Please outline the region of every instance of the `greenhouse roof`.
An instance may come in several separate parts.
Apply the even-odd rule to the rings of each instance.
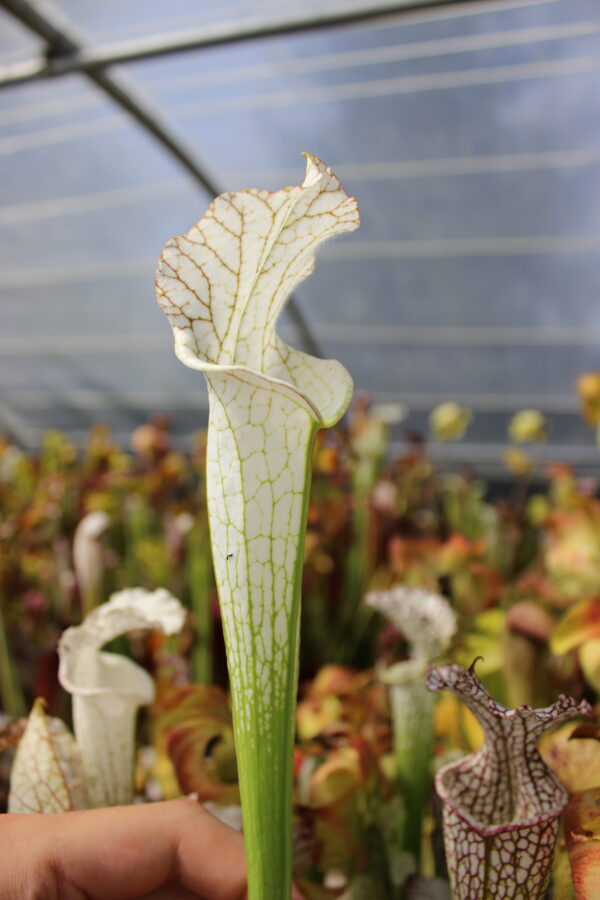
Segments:
[[[218,5],[182,0],[62,0],[48,3],[0,0],[0,140],[2,257],[0,353],[0,427],[32,446],[49,426],[79,435],[97,420],[109,422],[123,439],[155,411],[167,411],[182,439],[207,419],[204,380],[175,359],[169,326],[154,300],[153,273],[163,243],[201,218],[212,192],[300,183],[303,172],[302,150],[313,152],[329,163],[361,205],[362,228],[322,249],[315,273],[301,285],[280,331],[292,343],[341,360],[353,375],[357,389],[370,391],[376,402],[408,407],[408,416],[395,429],[426,430],[429,410],[446,399],[471,407],[476,417],[462,444],[434,447],[435,455],[494,468],[502,457],[508,418],[521,407],[537,407],[552,423],[547,455],[592,468],[598,458],[593,433],[580,419],[574,383],[581,373],[600,369],[600,117],[600,16],[597,0],[502,0],[460,3],[315,0],[228,0]]]

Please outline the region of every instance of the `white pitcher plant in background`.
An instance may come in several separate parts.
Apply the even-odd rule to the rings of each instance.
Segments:
[[[183,627],[185,612],[181,604],[164,589],[149,592],[139,587],[117,593],[87,616],[82,625],[69,628],[63,633],[59,645],[59,681],[73,696],[74,739],[61,720],[47,717],[41,701],[36,701],[19,744],[11,774],[9,812],[56,812],[93,807],[126,804],[133,801],[133,787],[135,719],[139,706],[151,703],[154,698],[154,682],[147,672],[131,660],[118,654],[101,651],[102,646],[122,634],[139,629],[155,629],[171,635]]]
[[[353,388],[350,376],[337,361],[316,359],[287,346],[275,333],[276,320],[289,293],[314,270],[314,249],[329,236],[359,227],[356,200],[346,195],[332,171],[316,157],[308,155],[304,183],[274,192],[252,189],[217,197],[197,226],[166,244],[157,271],[157,297],[174,330],[176,354],[183,363],[204,373],[208,385],[210,405],[207,457],[207,494],[213,558],[223,619],[234,711],[234,723],[246,839],[250,900],[285,900],[291,889],[291,814],[293,719],[297,683],[300,589],[313,442],[317,429],[335,424],[346,409]]]
[[[399,836],[401,849],[411,853],[419,864],[422,836],[422,823],[431,781],[430,767],[434,744],[434,699],[425,686],[424,676],[429,664],[447,651],[457,630],[457,618],[446,597],[418,588],[397,586],[387,590],[370,592],[365,599],[366,603],[383,615],[401,631],[409,646],[409,659],[395,663],[385,668],[379,667],[379,678],[389,686],[397,783],[404,801],[404,807],[400,822]]]

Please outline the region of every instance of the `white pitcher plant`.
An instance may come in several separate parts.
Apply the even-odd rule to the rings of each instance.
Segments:
[[[434,699],[425,686],[424,676],[429,664],[447,651],[457,630],[457,618],[447,599],[440,595],[422,589],[400,585],[381,591],[373,591],[366,596],[365,602],[384,616],[402,632],[409,646],[409,658],[384,668],[379,665],[379,676],[389,687],[397,781],[404,800],[404,809],[400,820],[399,837],[402,850],[412,853],[418,866],[420,859],[423,819],[431,778],[430,769],[434,743]]]
[[[297,683],[300,589],[313,442],[317,429],[335,424],[347,408],[352,389],[351,377],[338,361],[313,358],[286,345],[275,333],[276,320],[289,293],[315,268],[314,250],[325,238],[359,227],[356,200],[346,195],[330,168],[309,154],[303,184],[273,192],[253,189],[217,196],[202,219],[185,234],[169,241],[161,256],[156,279],[158,300],[174,330],[176,355],[186,365],[205,374],[210,401],[207,459],[207,494],[213,558],[223,619],[234,711],[234,724],[245,829],[250,900],[285,900],[291,889],[291,814],[293,719]]]
[[[151,703],[154,698],[154,682],[148,673],[134,662],[118,654],[101,651],[102,646],[112,639],[135,629],[155,629],[171,635],[183,627],[185,612],[181,604],[164,589],[149,592],[139,587],[117,593],[87,616],[82,625],[69,628],[63,633],[59,645],[59,681],[73,696],[74,739],[61,720],[47,717],[41,701],[36,701],[17,751],[11,774],[9,812],[22,813],[38,812],[47,813],[131,803],[133,799],[133,784],[135,719],[139,706]]]

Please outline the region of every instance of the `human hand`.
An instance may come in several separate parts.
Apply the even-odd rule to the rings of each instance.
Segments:
[[[0,868],[0,900],[20,898],[42,898],[46,900],[197,900],[242,900],[246,897],[246,868],[242,835],[219,821],[194,800],[182,799],[166,802],[54,814],[0,815],[0,845],[2,849]],[[291,900],[303,900],[295,889]]]

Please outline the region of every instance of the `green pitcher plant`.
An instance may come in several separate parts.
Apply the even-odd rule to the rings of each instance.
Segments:
[[[315,156],[308,155],[304,183],[274,192],[250,189],[217,197],[197,225],[166,243],[156,277],[158,302],[171,321],[177,355],[184,364],[205,374],[210,402],[207,456],[207,497],[214,568],[222,613],[231,685],[251,900],[285,900],[291,889],[291,813],[293,718],[297,682],[300,591],[313,442],[317,429],[335,424],[347,408],[353,386],[350,376],[338,361],[313,358],[286,345],[275,333],[276,320],[288,295],[315,267],[315,248],[330,236],[359,227],[357,203],[344,192],[332,171]]]
[[[59,643],[59,681],[72,694],[75,739],[60,719],[46,716],[42,700],[35,701],[17,750],[11,774],[8,810],[15,813],[48,813],[132,803],[134,796],[135,721],[138,708],[154,701],[154,680],[141,666],[119,654],[102,651],[102,645],[131,630],[152,629],[173,635],[182,629],[186,613],[179,602],[163,588],[150,592],[139,587],[118,592],[88,615],[81,625],[66,629]]]
[[[467,670],[453,663],[428,670],[426,681],[429,691],[451,690],[471,709],[483,728],[485,740],[479,751],[439,769],[435,781],[437,792],[443,803],[444,840],[453,899],[459,900],[543,900],[550,877],[560,817],[568,801],[568,792],[547,766],[536,745],[544,731],[577,716],[591,714],[590,704],[562,695],[550,706],[540,710],[525,705],[510,710],[493,700],[474,673],[474,664]]]

